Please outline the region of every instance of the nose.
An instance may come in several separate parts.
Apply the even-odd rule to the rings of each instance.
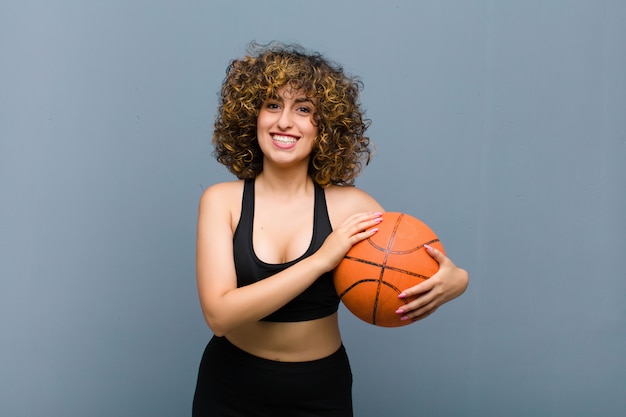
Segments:
[[[282,130],[288,130],[291,126],[292,128],[292,118],[289,109],[283,109],[281,112],[280,116],[277,123],[277,127]]]

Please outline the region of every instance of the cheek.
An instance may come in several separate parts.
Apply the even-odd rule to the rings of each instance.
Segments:
[[[319,132],[318,127],[314,124],[313,123],[312,119],[306,126],[307,133],[315,138],[316,138]]]
[[[266,118],[263,112],[262,113],[261,111],[257,117],[256,123],[257,125],[257,131],[263,126],[267,123],[266,122],[267,116]]]

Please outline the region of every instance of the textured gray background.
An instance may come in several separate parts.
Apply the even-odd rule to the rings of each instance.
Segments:
[[[364,80],[363,104],[373,122],[370,133],[378,152],[357,183],[390,210],[410,212],[435,228],[455,262],[469,270],[472,280],[468,292],[424,322],[399,329],[380,329],[358,321],[342,308],[342,328],[353,366],[356,416],[623,416],[626,409],[626,84],[626,3],[618,0],[438,1],[218,1],[112,0],[107,1],[3,0],[0,4],[0,410],[1,416],[189,416],[198,363],[210,333],[199,310],[193,273],[197,199],[208,184],[232,178],[211,157],[210,137],[219,87],[229,60],[242,54],[249,41],[292,40],[324,53]]]

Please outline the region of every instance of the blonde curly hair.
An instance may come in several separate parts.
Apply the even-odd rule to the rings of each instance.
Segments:
[[[264,46],[252,43],[245,58],[232,60],[221,88],[220,103],[214,127],[213,141],[215,158],[240,179],[256,177],[263,169],[263,155],[256,139],[257,119],[262,103],[269,98],[277,97],[277,90],[285,86],[303,92],[316,102],[316,110],[313,115],[313,123],[319,128],[309,165],[309,174],[314,181],[324,187],[334,184],[351,185],[363,166],[368,164],[372,153],[370,139],[364,135],[372,121],[365,118],[359,100],[359,94],[362,89],[362,82],[356,77],[345,74],[342,67],[326,59],[319,52],[308,53],[298,45],[288,45],[273,43]]]

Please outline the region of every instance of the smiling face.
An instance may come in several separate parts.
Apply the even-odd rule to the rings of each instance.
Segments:
[[[295,91],[286,87],[278,89],[276,97],[265,100],[260,109],[257,121],[257,139],[265,158],[280,164],[295,164],[302,163],[308,166],[308,161],[314,145],[318,130],[312,118],[316,108],[314,100],[301,91]]]

